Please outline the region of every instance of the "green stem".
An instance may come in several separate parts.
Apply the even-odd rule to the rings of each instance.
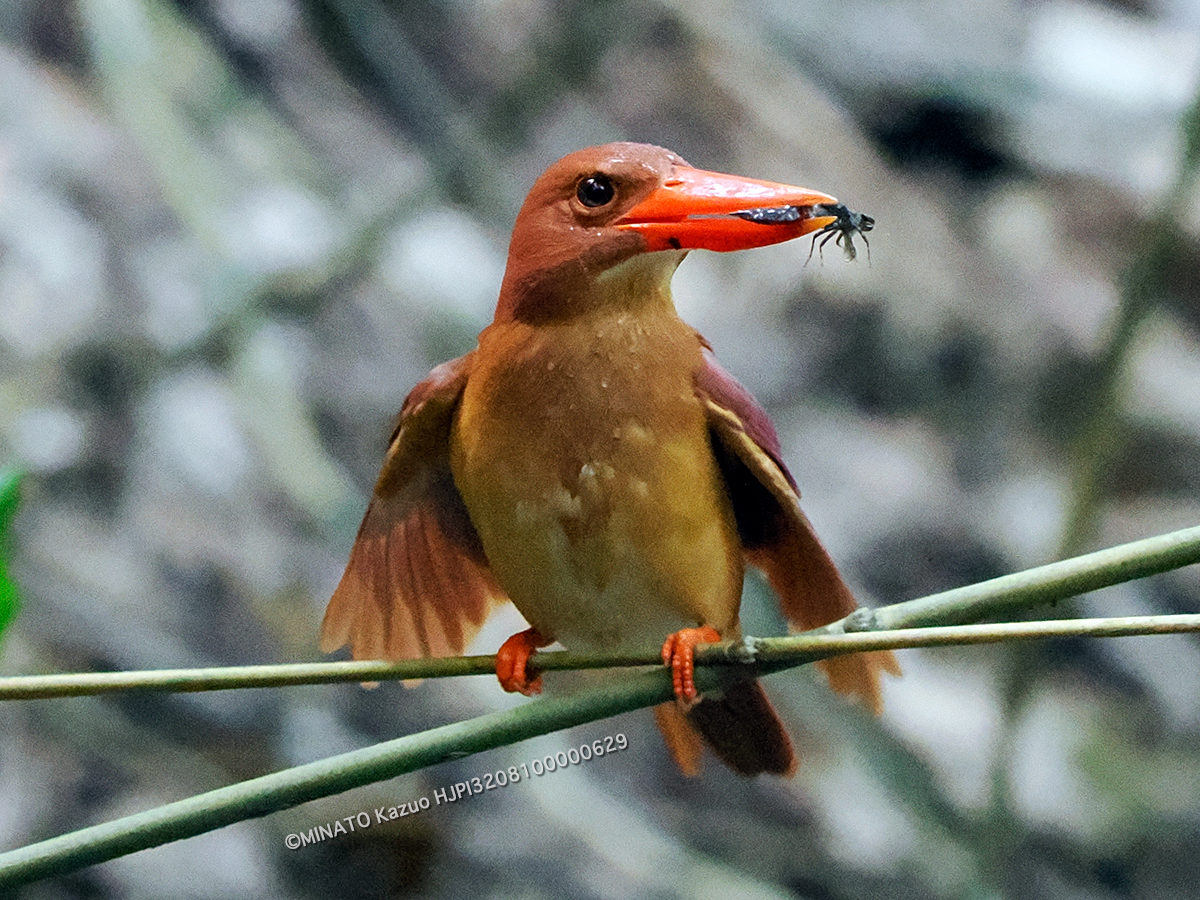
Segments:
[[[762,674],[846,653],[991,643],[1057,637],[1107,637],[1200,632],[1200,615],[1178,615],[1073,619],[979,625],[932,626],[842,633],[812,632],[788,637],[748,638],[697,647],[695,658],[698,665],[751,664]],[[377,661],[272,665],[235,667],[0,677],[0,700],[61,699],[131,691],[191,692],[349,682],[437,678],[495,674],[495,656],[489,655],[435,659],[408,660],[397,663]],[[537,672],[609,668],[652,667],[662,665],[658,653],[603,653],[541,652],[534,657]]]
[[[997,637],[984,639],[982,630],[934,631],[927,627],[974,621],[1061,600],[1074,595],[1200,562],[1200,527],[1192,527],[875,610],[860,610],[847,618],[798,637],[756,640],[755,647],[788,648],[804,661],[845,652],[1050,636],[1050,622],[992,626]],[[365,661],[124,672],[41,675],[0,678],[0,700],[41,699],[141,690],[186,692],[308,684],[433,678],[495,674],[493,655],[393,662]],[[566,651],[537,654],[534,658],[539,671],[648,666],[660,665],[658,653],[581,653]],[[727,662],[741,653],[742,643],[726,643],[697,653],[697,662]],[[1172,617],[1147,617],[1143,620],[1070,620],[1061,627],[1074,628],[1077,635],[1092,633],[1083,629],[1105,622],[1164,621]],[[921,632],[901,632],[918,627]]]
[[[0,855],[0,891],[156,846],[196,835],[247,819],[264,816],[299,804],[437,764],[670,699],[673,690],[666,670],[643,673],[572,696],[547,698],[467,721],[448,725],[215,790],[106,823],[88,827]]]
[[[867,620],[875,628],[884,629],[965,622],[1012,613],[1046,603],[1055,603],[1070,597],[1200,562],[1200,525],[1124,544],[963,587],[875,610]],[[836,623],[821,630],[850,630],[855,621],[853,614],[845,623]]]
[[[665,701],[674,696],[667,671],[660,669],[615,679],[568,697],[552,697],[269,775],[0,854],[0,890],[204,832],[439,763]],[[1200,561],[1200,529],[1196,527],[1117,547],[976,585],[856,615],[807,635],[722,644],[697,652],[698,662],[726,662],[696,669],[699,689],[709,691],[746,674],[746,666],[729,667],[728,662],[750,663],[756,673],[777,671],[837,653],[905,646],[927,646],[1071,634],[1107,635],[1160,633],[1200,629],[1200,616],[1166,616],[1072,622],[1010,623],[989,626],[906,628],[938,622],[957,622],[1044,602]],[[653,657],[547,653],[536,658],[542,670],[602,664],[643,665],[657,662]],[[399,677],[415,677],[412,666],[425,666],[424,677],[437,668],[461,667],[463,674],[495,671],[492,656],[456,660],[430,660],[383,668],[404,671]],[[364,678],[363,664],[342,664],[339,680]],[[151,673],[168,682],[179,673]],[[900,631],[879,631],[879,626],[904,628]],[[383,677],[378,669],[365,677]]]
[[[1184,146],[1183,161],[1174,183],[1165,191],[1161,208],[1144,227],[1134,260],[1121,276],[1120,303],[1112,333],[1097,366],[1096,381],[1083,401],[1090,411],[1070,450],[1071,470],[1071,495],[1059,555],[1066,556],[1079,551],[1095,538],[1108,473],[1124,448],[1126,439],[1126,423],[1121,404],[1125,377],[1132,347],[1145,322],[1169,292],[1166,282],[1184,241],[1179,223],[1185,220],[1200,176],[1200,95],[1196,97],[1180,122]]]

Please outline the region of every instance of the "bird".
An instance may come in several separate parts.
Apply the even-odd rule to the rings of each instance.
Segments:
[[[655,707],[655,717],[673,759],[687,776],[701,771],[704,745],[739,775],[792,775],[798,762],[789,736],[759,682],[749,678],[714,692],[698,693],[694,678],[695,646],[742,637],[738,613],[746,564],[762,569],[791,628],[806,630],[840,619],[856,609],[856,601],[799,505],[799,494],[771,420],[755,398],[721,366],[708,342],[678,316],[671,297],[671,276],[690,250],[734,251],[774,244],[837,224],[837,199],[813,190],[694,168],[672,151],[642,143],[616,142],[569,153],[537,178],[516,217],[495,314],[469,353],[435,367],[404,400],[369,505],[322,624],[320,648],[327,653],[349,644],[354,659],[400,659],[459,655],[494,610],[511,600],[530,627],[505,640],[496,654],[496,674],[503,689],[532,696],[543,689],[529,658],[555,641],[572,650],[660,652],[671,673],[675,699]],[[841,656],[820,663],[834,691],[854,695],[878,713],[881,672],[899,673],[890,652]]]

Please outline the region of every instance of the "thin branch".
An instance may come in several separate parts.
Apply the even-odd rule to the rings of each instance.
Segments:
[[[871,632],[826,633],[812,632],[786,637],[741,639],[697,647],[697,665],[754,665],[760,675],[838,655],[857,652],[988,643],[1056,637],[1108,637],[1200,632],[1200,615],[1174,615],[1053,620],[980,625],[934,626]],[[0,678],[0,700],[51,699],[131,691],[188,692],[330,683],[433,678],[496,674],[493,654],[439,659],[408,660],[397,663],[370,661],[28,676]],[[541,652],[535,658],[537,672],[605,668],[657,667],[662,664],[658,653],[603,653]]]
[[[824,658],[856,652],[968,645],[1061,637],[1119,637],[1191,633],[1200,632],[1200,614],[1054,620],[990,624],[938,626],[877,632],[863,632],[835,635],[810,633],[782,638],[748,638],[739,642],[728,642],[697,649],[696,663],[740,663],[752,666],[757,674],[768,674]]]
[[[866,610],[819,630],[834,632],[955,624],[1008,615],[1044,604],[1053,604],[1070,597],[1200,562],[1200,525],[1078,556],[971,585],[874,610]]]
[[[663,670],[634,675],[569,697],[549,697],[463,722],[455,723],[236,784],[0,854],[0,891],[257,817],[450,760],[668,700],[674,692],[667,672]],[[712,688],[714,679],[698,679],[699,684]]]
[[[614,680],[567,697],[551,697],[254,779],[106,823],[86,828],[0,855],[0,890],[6,889],[270,813],[429,766],[673,699],[673,690],[667,670],[661,669]],[[697,684],[703,690],[712,690],[751,671],[762,675],[840,653],[905,646],[939,646],[1070,635],[1109,636],[1200,631],[1200,614],[907,629],[898,632],[803,636],[754,640],[752,657],[745,655],[743,642],[714,645],[702,653],[708,662],[727,663],[696,670]],[[573,654],[555,653],[545,657],[560,658]],[[730,661],[746,662],[750,665],[729,666]],[[494,664],[492,657],[475,657]]]
[[[1200,526],[1130,543],[934,595],[873,610],[863,610],[810,634],[823,635],[889,631],[876,639],[878,648],[927,647],[928,633],[921,638],[895,633],[897,629],[974,621],[1060,600],[1085,592],[1200,562]],[[0,699],[40,699],[139,690],[178,691],[183,692],[322,683],[434,678],[495,673],[493,656],[476,656],[394,662],[366,661],[125,672],[43,675],[0,678]],[[658,654],[538,653],[534,659],[538,671],[659,665]],[[729,649],[716,648],[697,655],[699,663],[726,659]],[[828,656],[844,651],[839,643],[821,644]]]
[[[0,700],[50,699],[134,691],[194,692],[246,688],[263,688],[310,684],[432,678],[492,673],[496,670],[494,656],[472,656],[395,662],[373,661],[313,663],[89,673],[75,673],[8,677],[0,678]]]
[[[443,762],[672,699],[673,691],[667,671],[659,669],[615,679],[565,697],[552,697],[251,780],[0,854],[0,891],[273,812]],[[1200,616],[1169,616],[907,629],[897,632],[863,630],[884,624],[905,625],[951,621],[1048,601],[1200,561],[1200,528],[1193,528],[880,610],[801,636],[719,644],[699,654],[727,664],[698,667],[696,677],[700,690],[713,690],[750,672],[763,673],[799,665],[821,656],[895,646],[926,646],[1074,634],[1107,635],[1160,633],[1200,629]],[[578,667],[579,654],[543,654],[538,661],[542,669]],[[342,665],[344,678],[382,677],[380,673]],[[494,665],[490,656],[466,660],[473,670]]]

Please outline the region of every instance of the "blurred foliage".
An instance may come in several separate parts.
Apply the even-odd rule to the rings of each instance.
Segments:
[[[1059,550],[1060,556],[1068,556],[1093,543],[1100,529],[1100,511],[1107,485],[1132,439],[1123,409],[1130,355],[1147,320],[1166,305],[1172,294],[1171,280],[1179,260],[1193,242],[1180,223],[1187,215],[1200,173],[1200,95],[1196,96],[1181,118],[1179,141],[1182,146],[1179,168],[1158,209],[1137,242],[1136,257],[1120,276],[1120,305],[1108,342],[1092,362],[1086,377],[1075,390],[1074,411],[1081,421],[1069,451],[1073,468],[1071,502]]]
[[[20,605],[17,587],[8,571],[8,562],[11,545],[10,529],[19,505],[22,473],[14,469],[0,468],[0,635],[1,637],[16,615]]]

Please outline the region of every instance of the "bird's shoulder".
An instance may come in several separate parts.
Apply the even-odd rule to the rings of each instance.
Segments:
[[[375,489],[376,496],[388,496],[403,488],[421,468],[445,456],[454,414],[463,394],[475,357],[475,350],[437,366],[409,392],[394,423],[386,456]]]

